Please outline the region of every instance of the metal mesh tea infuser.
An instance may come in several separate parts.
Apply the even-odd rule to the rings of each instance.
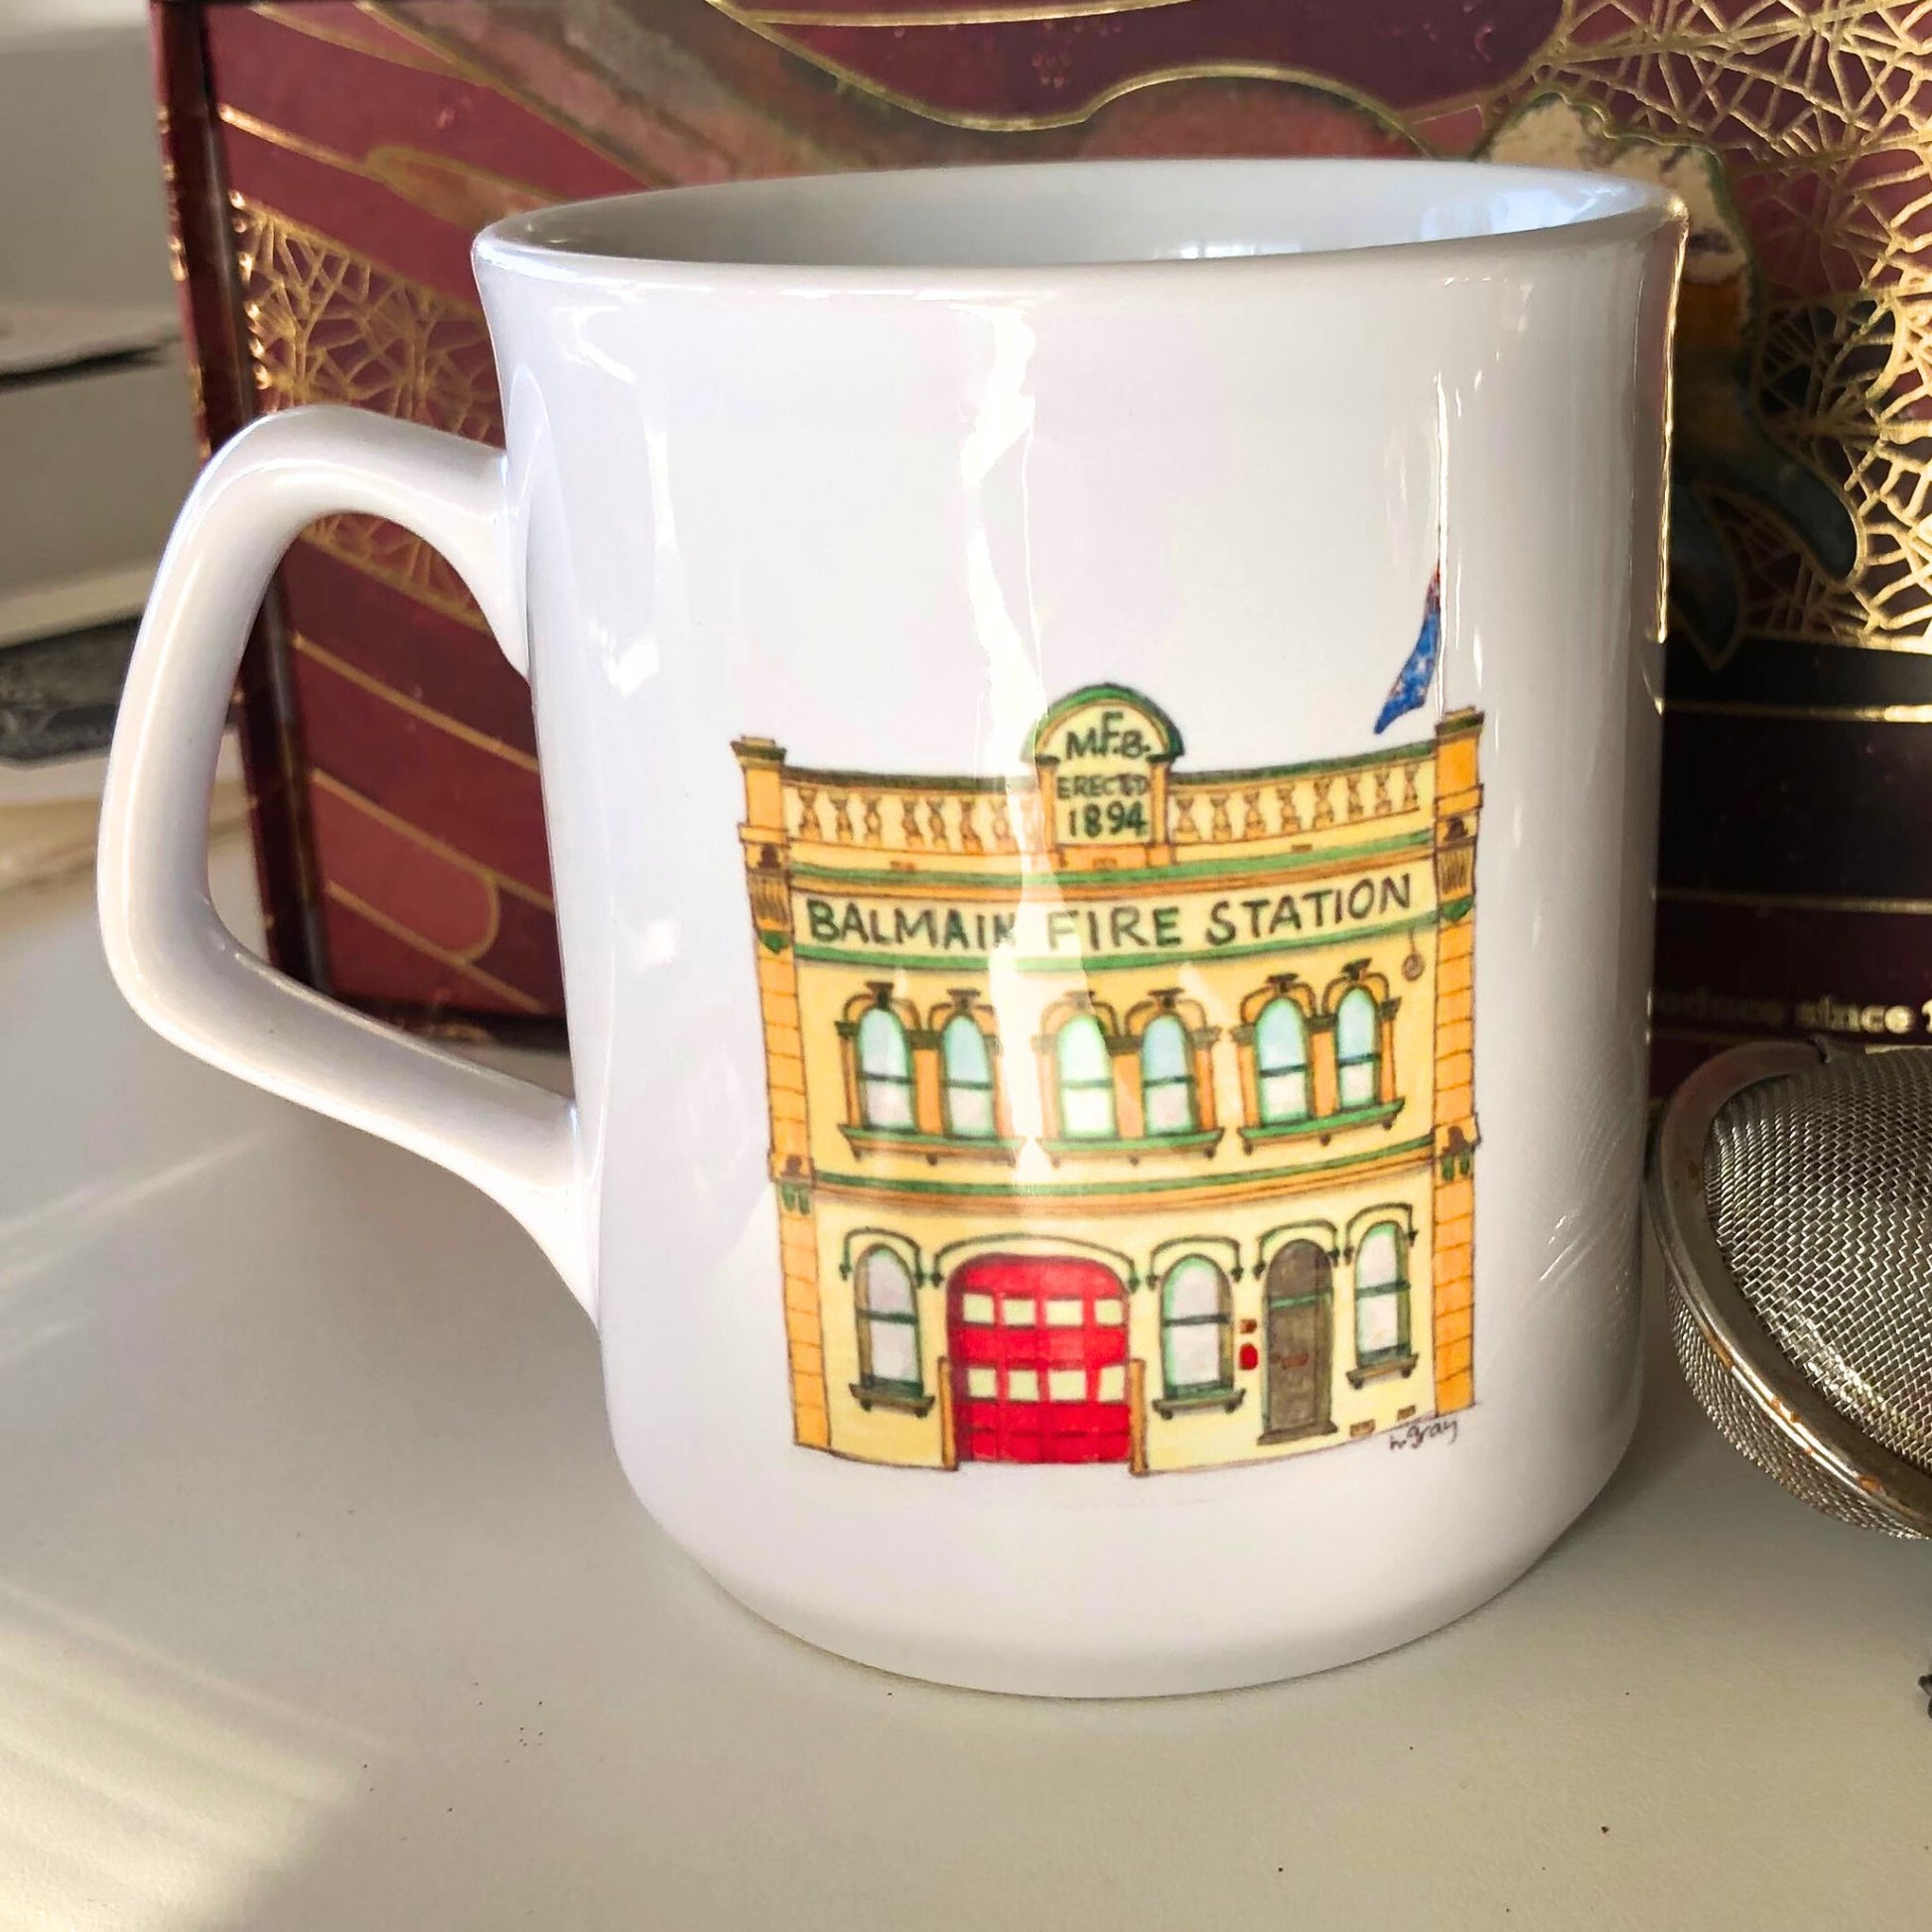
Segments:
[[[1838,1054],[1798,1043],[1743,1045],[1712,1059],[1687,1079],[1664,1111],[1652,1148],[1646,1199],[1664,1257],[1673,1342],[1692,1391],[1733,1447],[1807,1502],[1840,1519],[1899,1536],[1932,1536],[1932,1048]]]

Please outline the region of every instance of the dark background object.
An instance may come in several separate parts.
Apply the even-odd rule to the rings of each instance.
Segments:
[[[1826,15],[1732,0],[1182,0],[1158,8],[989,0],[964,11],[899,0],[803,0],[771,12],[693,0],[570,0],[480,7],[463,0],[289,0],[275,6],[156,0],[156,45],[186,291],[212,441],[258,411],[310,400],[351,401],[493,441],[501,434],[489,353],[467,262],[469,232],[490,218],[549,200],[741,176],[1000,159],[1197,153],[1495,154],[1676,172],[1701,216],[1680,342],[1656,1068],[1665,1083],[1725,1039],[1769,1031],[1932,1038],[1932,843],[1917,833],[1932,809],[1932,544],[1921,513],[1931,453],[1925,325],[1902,286],[1928,223],[1926,29],[1895,7]],[[301,978],[417,1025],[556,1032],[560,990],[527,699],[443,563],[392,527],[336,517],[296,546],[244,671],[245,745],[276,956]]]
[[[24,763],[68,758],[106,750],[137,626],[130,620],[0,648],[0,760]]]

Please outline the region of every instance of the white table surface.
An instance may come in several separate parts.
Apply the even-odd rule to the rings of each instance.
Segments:
[[[1051,1706],[934,1690],[839,1663],[767,1630],[697,1576],[632,1501],[605,1439],[594,1332],[522,1235],[481,1197],[415,1160],[242,1089],[146,1036],[111,994],[80,888],[0,901],[0,1923],[33,1928],[1164,1928],[1252,1927],[1810,1928],[1932,1924],[1932,1725],[1913,1681],[1932,1666],[1932,1552],[1831,1524],[1757,1477],[1706,1429],[1660,1356],[1640,1441],[1597,1506],[1527,1581],[1459,1625],[1384,1659],[1276,1689],[1151,1705]],[[246,859],[227,848],[215,864],[223,898],[246,904]]]

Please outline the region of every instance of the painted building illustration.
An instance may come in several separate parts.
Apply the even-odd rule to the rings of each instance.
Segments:
[[[1473,1398],[1473,996],[1479,715],[1450,713],[1426,740],[1327,762],[1190,773],[1175,724],[1144,695],[1101,685],[1067,695],[1038,721],[1016,778],[882,776],[799,767],[773,741],[738,741],[747,803],[742,833],[763,1022],[794,1433],[799,1444],[862,1460],[941,1470],[976,1461],[1122,1463],[1137,1474],[1202,1468],[1301,1453],[1465,1407]]]

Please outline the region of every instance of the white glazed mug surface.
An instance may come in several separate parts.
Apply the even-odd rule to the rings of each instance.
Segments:
[[[524,1222],[600,1325],[613,1438],[637,1494],[700,1564],[769,1620],[847,1656],[947,1682],[1055,1695],[1159,1694],[1252,1683],[1343,1662],[1434,1629],[1510,1582],[1571,1522],[1614,1467],[1635,1418],[1637,1219],[1658,737],[1660,559],[1670,320],[1684,216],[1667,195],[1605,178],[1425,162],[1206,162],[969,170],[681,191],[523,215],[483,234],[475,253],[505,399],[506,454],[343,409],[268,417],[211,460],[169,546],[137,648],[109,768],[99,897],[109,963],[136,1009],[190,1051],[464,1173]],[[348,1014],[242,953],[207,904],[202,838],[223,708],[255,605],[282,549],[310,519],[348,509],[395,518],[445,553],[533,686],[577,1094],[569,1104]]]

